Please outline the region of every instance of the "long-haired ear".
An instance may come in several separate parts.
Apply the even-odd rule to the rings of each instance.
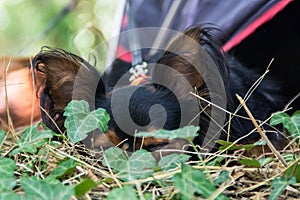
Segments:
[[[201,88],[205,83],[204,77],[209,69],[210,68],[215,67],[221,77],[227,77],[228,75],[227,68],[221,47],[214,38],[213,31],[217,29],[198,26],[192,27],[186,30],[173,40],[167,48],[162,57],[157,63],[164,66],[159,67],[155,65],[152,76],[154,81],[159,81],[158,78],[170,85],[176,85],[175,90],[183,90],[183,83],[177,79],[179,76],[183,76],[188,81],[191,88]],[[228,83],[223,82],[227,87]]]
[[[84,100],[88,101],[94,108],[94,102],[97,84],[100,79],[100,75],[94,67],[89,65],[85,60],[78,56],[60,49],[43,48],[41,52],[34,57],[33,64],[35,72],[36,81],[38,86],[38,95],[40,98],[40,103],[44,111],[42,111],[42,118],[45,124],[50,128],[55,131],[59,130],[64,131],[64,118],[63,114],[65,106],[73,99]],[[106,89],[102,88],[102,92],[104,93]]]

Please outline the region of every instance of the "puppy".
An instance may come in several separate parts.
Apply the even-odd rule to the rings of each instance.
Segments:
[[[42,118],[45,124],[54,131],[64,132],[64,108],[73,99],[83,99],[89,102],[91,109],[104,108],[110,115],[109,130],[104,136],[100,133],[90,142],[90,146],[105,146],[109,142],[113,145],[121,145],[129,151],[133,151],[142,148],[152,151],[159,149],[183,149],[188,142],[180,139],[171,140],[157,139],[151,137],[141,138],[134,137],[137,131],[151,131],[161,129],[172,130],[192,124],[200,127],[199,137],[194,138],[194,143],[211,150],[215,148],[215,140],[222,139],[233,141],[240,138],[254,129],[252,123],[247,119],[227,114],[234,113],[239,105],[234,94],[238,94],[243,97],[254,82],[258,79],[259,75],[246,68],[233,58],[223,53],[218,42],[214,40],[211,28],[197,26],[186,30],[172,41],[165,51],[151,66],[151,78],[145,83],[138,85],[126,85],[126,72],[131,64],[116,60],[112,66],[112,72],[101,75],[86,61],[78,56],[60,49],[44,49],[34,57],[32,64],[39,84],[38,92],[40,96],[40,106],[48,113],[42,112]],[[282,99],[278,94],[277,87],[272,81],[264,80],[252,94],[247,102],[250,109],[258,120],[265,120],[271,113],[281,109]],[[240,142],[254,141],[260,138],[257,133],[253,133],[247,139]],[[282,141],[282,137],[277,133],[271,137],[276,141]],[[247,116],[241,109],[237,114]],[[265,125],[266,130],[271,128]]]
[[[1,57],[0,64],[0,127],[6,131],[10,129],[18,128],[23,126],[30,125],[30,123],[37,121],[41,118],[39,105],[39,101],[36,95],[36,90],[33,83],[32,73],[29,67],[30,65],[30,58],[19,58]]]

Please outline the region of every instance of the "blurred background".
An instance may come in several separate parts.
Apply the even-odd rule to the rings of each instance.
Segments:
[[[39,52],[42,46],[59,47],[80,55],[87,59],[90,52],[100,43],[110,36],[113,24],[118,0],[54,0],[49,1],[31,0],[0,0],[0,56],[31,56]],[[106,45],[102,45],[101,49],[97,48],[97,55],[104,58],[106,54]]]

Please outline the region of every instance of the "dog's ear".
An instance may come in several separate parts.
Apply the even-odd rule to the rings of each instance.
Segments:
[[[211,29],[198,26],[197,27],[193,27],[186,30],[174,39],[167,48],[162,57],[157,63],[152,72],[153,81],[157,83],[162,82],[167,85],[171,85],[175,91],[186,91],[180,95],[182,98],[186,98],[191,89],[200,88],[206,84],[205,78],[210,76],[207,74],[215,68],[221,75],[220,77],[224,77],[227,72],[227,67],[224,61],[222,50],[215,40]],[[188,84],[185,82],[188,81]]]
[[[185,98],[188,94],[185,92],[189,92],[195,88],[201,87],[204,82],[202,77],[197,68],[200,68],[200,61],[201,47],[199,44],[200,31],[197,27],[197,29],[188,30],[184,32],[179,34],[170,44],[167,48],[162,57],[157,63],[152,72],[152,78],[155,83],[161,84],[170,87],[172,91],[180,92],[179,98]]]
[[[58,127],[62,132],[64,129],[64,119],[63,113],[66,106],[72,99],[85,100],[94,108],[95,103],[94,103],[98,80],[100,82],[100,75],[94,67],[89,65],[84,59],[60,49],[44,49],[33,59],[33,63],[36,80],[38,87],[38,95],[40,98],[40,103],[44,111],[42,111],[42,117],[45,124],[54,131],[58,131]],[[104,86],[98,89],[98,91],[105,93]]]

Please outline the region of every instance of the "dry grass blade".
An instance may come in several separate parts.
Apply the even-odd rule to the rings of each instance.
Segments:
[[[86,167],[98,172],[99,173],[106,177],[111,177],[111,175],[105,171],[91,165],[86,162],[83,161],[62,151],[50,145],[47,145],[47,146],[51,152],[52,152],[60,156],[70,158],[78,162],[79,163],[80,163]]]
[[[7,74],[10,67],[12,57],[11,59],[10,57],[10,59],[6,67],[5,67],[3,76],[4,84],[5,101],[6,106],[7,118],[8,129],[12,136],[12,139],[15,141],[17,141],[17,136],[16,138],[15,131],[13,125],[12,120],[10,116],[10,110],[8,106],[9,101],[8,97],[7,82]],[[3,58],[4,60],[5,58],[5,57]],[[5,64],[5,59],[4,61]]]
[[[290,105],[298,98],[300,97],[300,92],[294,96],[285,106],[283,110],[287,110]]]
[[[252,114],[245,103],[243,99],[238,95],[236,95],[241,104],[244,108],[246,112],[250,118],[252,122],[261,136],[266,142],[268,146],[275,155],[286,168],[288,165],[285,161],[281,154],[279,153],[270,141],[266,135],[265,135],[260,127],[254,118]]]

